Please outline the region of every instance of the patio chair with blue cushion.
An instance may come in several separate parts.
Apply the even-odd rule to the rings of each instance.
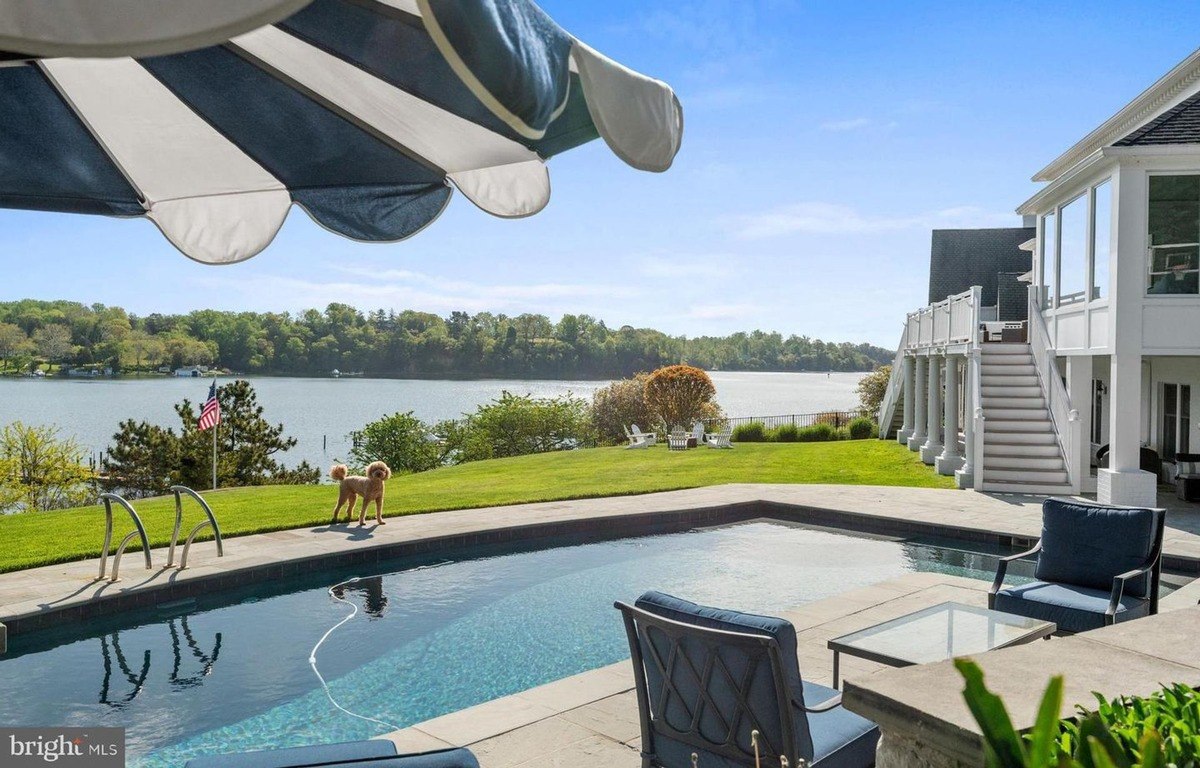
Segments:
[[[842,708],[840,692],[802,680],[798,662],[796,632],[786,620],[703,606],[654,591],[642,595],[633,606],[618,602],[614,605],[622,612],[631,651],[640,716],[642,768],[692,768],[695,753],[697,768],[752,768],[757,765],[780,768],[785,757],[788,766],[806,765],[815,768],[863,768],[874,765],[879,731],[877,725]]]
[[[479,768],[478,761],[470,751],[462,748],[398,756],[394,743],[384,738],[362,741],[205,756],[191,759],[185,764],[185,768],[307,768],[313,766],[328,768],[426,768]]]
[[[1042,539],[1029,551],[1001,559],[989,596],[989,607],[1004,612],[1054,622],[1062,632],[1080,632],[1157,613],[1165,514],[1164,509],[1119,507],[1052,498],[1043,503]],[[1009,562],[1034,554],[1038,554],[1034,582],[1018,586],[1003,587]]]

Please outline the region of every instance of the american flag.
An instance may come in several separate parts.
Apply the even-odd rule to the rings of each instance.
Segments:
[[[198,430],[203,431],[213,427],[220,422],[220,406],[217,398],[215,380],[210,387],[208,398],[204,405],[198,421]]]

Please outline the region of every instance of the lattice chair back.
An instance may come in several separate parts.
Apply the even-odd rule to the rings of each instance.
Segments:
[[[673,620],[618,602],[625,623],[633,662],[642,727],[643,768],[691,768],[694,753],[700,768],[755,767],[755,739],[763,767],[797,766],[796,755],[812,756],[812,743],[802,711],[794,718],[779,643],[771,635],[726,631]]]

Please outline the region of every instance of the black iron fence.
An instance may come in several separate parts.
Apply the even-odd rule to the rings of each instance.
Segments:
[[[846,426],[855,418],[872,415],[860,408],[848,410],[829,410],[812,413],[763,416],[729,417],[705,420],[706,431],[714,431],[725,428],[736,428],[741,425],[757,422],[763,424],[766,429],[773,429],[785,425],[792,425],[801,428],[823,423],[839,428]]]

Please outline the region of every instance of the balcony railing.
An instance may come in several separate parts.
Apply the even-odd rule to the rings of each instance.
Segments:
[[[907,316],[906,333],[906,342],[908,350],[972,343],[978,333],[979,321],[979,288],[975,287],[967,291],[952,296],[911,313]]]

